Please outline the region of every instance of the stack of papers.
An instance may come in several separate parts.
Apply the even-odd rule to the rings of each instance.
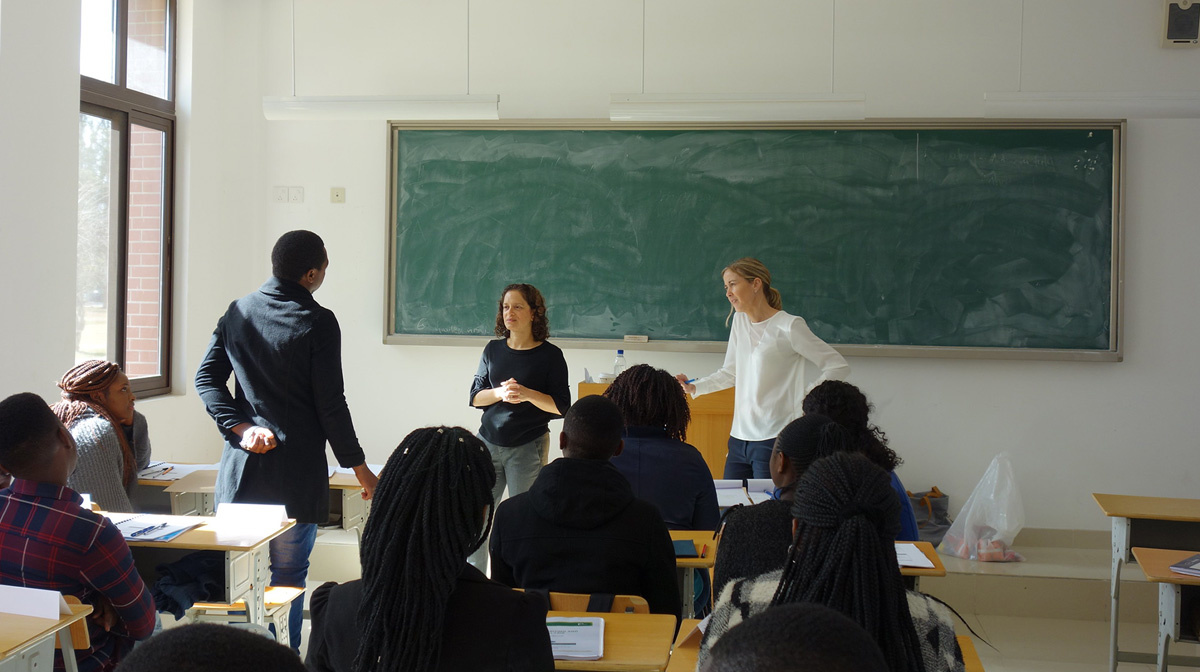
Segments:
[[[604,619],[599,617],[573,617],[569,618],[547,617],[547,626],[550,636],[553,658],[563,660],[597,660],[603,657]]]
[[[753,504],[757,504],[774,498],[775,485],[771,479],[748,479],[746,488],[747,496]]]
[[[1171,572],[1200,577],[1200,553],[1189,557],[1181,561],[1170,566]]]
[[[107,513],[106,515],[116,526],[127,541],[144,541],[167,542],[181,534],[202,524],[206,520],[193,516],[179,516],[148,514],[137,514]]]
[[[915,544],[909,543],[896,543],[895,546],[899,567],[927,568],[933,568],[934,564]]]
[[[727,508],[740,504],[748,504],[752,503],[746,494],[743,481],[739,479],[734,479],[724,480],[714,479],[714,483],[718,501],[718,506],[723,509]]]

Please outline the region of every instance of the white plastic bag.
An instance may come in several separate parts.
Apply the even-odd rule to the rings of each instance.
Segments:
[[[972,560],[1000,562],[1023,561],[1023,557],[1010,547],[1024,524],[1024,513],[1021,498],[1013,476],[1008,454],[1003,452],[995,457],[947,532],[938,550],[944,553]]]

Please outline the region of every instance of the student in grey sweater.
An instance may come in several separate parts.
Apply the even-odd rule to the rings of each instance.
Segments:
[[[69,370],[58,383],[63,400],[52,407],[55,413],[72,434],[78,446],[78,464],[68,480],[68,486],[78,492],[91,495],[93,501],[106,511],[119,512],[133,512],[130,495],[138,471],[149,465],[151,449],[145,417],[134,410],[135,396],[131,390],[128,378],[115,363],[99,360],[89,360]]]

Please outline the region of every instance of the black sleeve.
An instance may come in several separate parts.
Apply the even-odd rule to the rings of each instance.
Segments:
[[[348,468],[365,464],[365,455],[357,438],[348,406],[344,394],[344,383],[341,359],[341,337],[340,328],[332,312],[325,310],[313,328],[311,372],[312,389],[319,420],[332,450],[340,466]]]
[[[239,438],[230,430],[238,425],[244,423],[253,423],[238,408],[227,384],[233,370],[232,364],[224,347],[223,330],[224,317],[222,317],[213,334],[208,348],[197,370],[194,383],[198,394],[210,416],[215,420],[226,439],[237,445]]]
[[[646,532],[650,547],[647,560],[646,572],[643,583],[643,592],[652,613],[672,614],[678,617],[681,612],[681,600],[676,575],[676,557],[673,544],[669,532],[657,511],[652,505],[645,504]]]
[[[325,582],[312,593],[310,600],[311,628],[305,665],[311,672],[335,672],[329,659],[326,638],[326,630],[325,607],[327,606],[330,590],[339,584],[335,582]]]
[[[518,607],[513,615],[512,630],[513,637],[508,648],[508,665],[506,669],[515,672],[552,672],[555,667],[548,630],[546,624],[547,606],[540,595],[536,593],[523,593]]]
[[[508,500],[501,503],[496,512],[489,542],[489,552],[491,563],[491,579],[510,587],[519,587],[515,581],[513,570],[504,560],[501,553],[503,537],[503,520],[506,514],[511,512],[511,506],[507,506]]]
[[[550,365],[548,377],[548,389],[544,392],[553,398],[560,416],[564,416],[571,404],[571,394],[570,390],[568,368],[562,351],[556,347],[553,352],[554,358]]]
[[[485,389],[492,387],[490,383],[490,370],[489,347],[485,346],[480,358],[476,373],[473,380],[469,397],[468,404],[474,407],[474,399],[477,394]]]

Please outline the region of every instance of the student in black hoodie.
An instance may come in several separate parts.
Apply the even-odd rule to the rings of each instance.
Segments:
[[[565,456],[544,467],[529,491],[502,502],[497,509],[490,544],[492,578],[511,587],[578,593],[638,594],[648,601],[651,612],[679,615],[681,607],[673,546],[667,529],[655,506],[634,497],[629,481],[608,461],[622,450],[622,413],[612,401],[597,395],[580,398],[566,414],[559,444]]]

